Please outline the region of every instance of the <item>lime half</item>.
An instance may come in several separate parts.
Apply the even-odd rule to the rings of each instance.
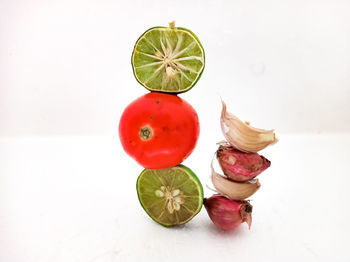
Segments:
[[[201,209],[203,202],[203,188],[197,176],[188,168],[182,165],[179,165],[171,168],[155,170],[145,169],[140,175],[137,181],[137,189],[139,201],[144,209],[151,218],[158,223],[167,227],[184,224],[192,219]]]
[[[199,79],[203,71],[205,63],[205,56],[203,47],[196,36],[188,29],[178,27],[174,27],[174,23],[169,23],[171,27],[155,27],[148,30],[142,34],[135,44],[132,56],[132,65],[134,74],[138,82],[151,91],[155,91],[171,93],[180,93],[185,92],[192,88]]]

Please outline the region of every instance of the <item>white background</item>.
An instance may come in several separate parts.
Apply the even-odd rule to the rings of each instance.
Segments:
[[[204,131],[215,125],[220,107],[220,95],[225,99],[235,113],[262,127],[274,127],[281,132],[305,132],[350,131],[350,111],[348,106],[350,99],[350,5],[349,1],[197,1],[80,1],[76,0],[58,1],[27,1],[1,0],[0,11],[0,52],[1,135],[116,135],[118,121],[123,108],[134,99],[146,92],[134,79],[130,63],[133,46],[139,35],[148,28],[157,25],[166,26],[168,21],[175,19],[178,26],[188,27],[198,35],[206,51],[206,67],[201,80],[195,88],[182,96],[198,110]]]
[[[350,219],[348,183],[350,133],[350,2],[338,0],[250,1],[159,1],[66,0],[40,1],[0,0],[0,262],[45,261],[124,261],[193,260],[286,261],[350,261],[346,246],[350,230],[348,223]],[[185,162],[199,176],[204,186],[209,180],[209,162],[216,148],[215,142],[223,138],[219,127],[220,96],[226,101],[229,110],[256,127],[276,129],[281,142],[262,152],[273,164],[261,177],[262,188],[253,198],[253,227],[249,232],[245,225],[231,232],[218,231],[211,223],[204,210],[185,227],[165,229],[152,222],[139,206],[135,190],[135,181],[142,168],[124,153],[118,139],[118,122],[123,109],[133,100],[147,92],[134,78],[130,63],[133,46],[139,35],[151,26],[164,25],[174,18],[179,26],[189,28],[197,34],[206,51],[206,69],[195,88],[181,96],[197,110],[201,125],[201,133],[196,150]],[[210,196],[211,192],[205,188],[205,195]]]

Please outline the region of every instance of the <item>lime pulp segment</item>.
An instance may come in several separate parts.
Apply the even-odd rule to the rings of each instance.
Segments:
[[[204,50],[196,36],[190,31],[186,29],[178,27],[171,28],[165,27],[154,27],[145,32],[137,41],[134,48],[132,56],[132,63],[134,75],[139,82],[150,91],[156,91],[174,93],[186,92],[194,86],[200,77],[205,65],[205,57]]]
[[[203,189],[199,180],[193,172],[188,168],[182,165],[179,165],[171,168],[156,170],[145,169],[140,175],[137,181],[137,190],[140,203],[149,216],[158,223],[164,226],[171,226],[183,224],[192,219],[201,209],[203,202]]]

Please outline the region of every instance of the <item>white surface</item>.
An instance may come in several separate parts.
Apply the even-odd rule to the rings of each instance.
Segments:
[[[350,115],[350,2],[346,0],[254,0],[216,1],[158,0],[143,1],[83,0],[0,0],[0,262],[92,262],[139,261],[350,261],[347,243],[350,235],[349,179]],[[279,144],[261,152],[272,161],[272,166],[261,175],[262,188],[253,197],[253,225],[250,232],[245,225],[232,232],[220,232],[212,224],[204,210],[184,227],[165,229],[149,219],[138,203],[135,186],[137,175],[143,170],[123,152],[117,137],[118,121],[123,109],[132,101],[147,91],[134,80],[130,63],[132,48],[139,35],[149,27],[166,24],[171,19],[177,20],[177,25],[189,28],[197,34],[206,51],[206,68],[196,87],[181,96],[197,110],[201,125],[200,139],[194,152],[184,163],[196,172],[203,184],[208,183],[210,161],[216,148],[215,142],[222,139],[219,128],[220,96],[227,102],[228,110],[258,127],[276,129],[280,139]],[[212,194],[205,188],[206,196]],[[106,137],[90,137],[99,134]]]
[[[59,262],[92,261],[103,262],[126,261],[323,261],[349,261],[348,243],[350,232],[350,207],[347,202],[350,198],[348,149],[350,145],[350,135],[329,134],[321,135],[280,136],[279,144],[264,150],[264,155],[272,160],[272,166],[259,176],[263,187],[253,196],[253,224],[250,232],[245,224],[236,230],[228,232],[218,231],[211,222],[204,209],[190,222],[183,227],[168,229],[156,224],[145,214],[137,199],[135,185],[137,175],[142,169],[134,161],[124,154],[116,138],[98,137],[4,138],[0,142],[0,262]],[[221,138],[213,136],[202,137],[195,151],[185,163],[195,171],[204,185],[208,182],[212,154],[216,147],[214,142]],[[206,196],[212,195],[205,187]]]
[[[189,28],[197,34],[206,51],[206,68],[196,87],[182,96],[198,111],[202,125],[207,131],[216,120],[220,109],[220,94],[236,114],[262,127],[273,127],[280,132],[305,132],[350,131],[350,0],[248,0],[200,0],[191,1],[183,0],[117,1],[109,0],[0,0],[0,135],[115,135],[120,114],[127,104],[147,91],[135,81],[131,70],[130,59],[133,46],[140,34],[150,27],[158,25],[166,26],[169,20],[176,19],[177,25]]]

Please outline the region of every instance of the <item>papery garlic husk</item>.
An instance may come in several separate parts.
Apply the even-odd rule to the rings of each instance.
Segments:
[[[213,167],[213,162],[211,165],[212,173],[211,180],[212,178],[212,183],[216,190],[220,193],[234,200],[242,200],[247,198],[253,195],[260,187],[261,186],[258,179],[256,179],[246,182],[242,182],[242,183],[229,180],[229,179],[215,172],[214,168]]]
[[[251,217],[252,210],[252,206],[249,202],[245,200],[239,201],[229,199],[221,195],[217,194],[210,197],[204,199],[204,205],[207,211],[210,218],[215,225],[224,230],[229,230],[233,229],[237,227],[241,224],[245,222],[248,224],[249,230],[252,222],[252,215]]]
[[[270,167],[271,163],[269,160],[262,156],[257,153],[249,152],[243,152],[236,149],[228,143],[225,145],[220,145],[216,153],[217,159],[224,174],[231,180],[239,182],[245,182],[250,180],[254,178],[269,167]]]
[[[245,152],[257,152],[278,141],[275,136],[274,130],[266,130],[255,128],[249,125],[249,123],[241,121],[241,120],[231,113],[227,112],[226,105],[223,100],[222,102],[221,127],[224,135],[227,141],[233,146],[239,150]]]

